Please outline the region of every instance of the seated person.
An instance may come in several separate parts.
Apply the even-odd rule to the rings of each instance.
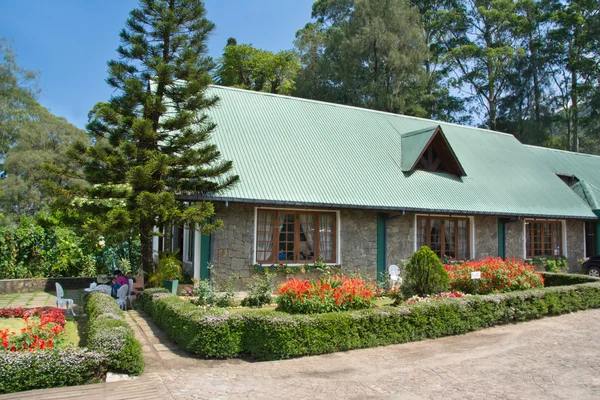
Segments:
[[[114,271],[116,277],[113,282],[112,287],[112,296],[116,298],[117,292],[120,287],[124,285],[128,285],[129,284],[128,280],[119,269]]]

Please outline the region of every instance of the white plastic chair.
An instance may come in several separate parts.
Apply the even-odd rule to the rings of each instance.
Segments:
[[[127,285],[122,285],[117,291],[117,296],[116,300],[120,307],[125,311],[126,311],[127,307],[126,303],[127,299],[127,295],[129,290],[129,286]]]
[[[132,309],[134,308],[133,305],[134,296],[132,295],[133,285],[133,279],[129,279],[128,282],[128,291],[126,299],[128,300]]]
[[[74,304],[73,299],[65,298],[64,297],[64,291],[61,285],[57,282],[55,284],[57,294],[57,298],[56,305],[57,303],[57,308],[62,309],[62,305],[66,305],[67,311],[69,308],[73,316],[75,316],[73,305]]]

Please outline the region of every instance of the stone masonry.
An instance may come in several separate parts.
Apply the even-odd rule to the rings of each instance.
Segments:
[[[238,289],[246,289],[255,273],[253,265],[255,204],[237,203],[230,202],[226,208],[225,203],[215,203],[216,216],[224,221],[223,228],[213,234],[211,254],[213,267],[212,275],[217,283],[222,283],[235,273],[238,277]],[[339,247],[341,255],[341,264],[346,271],[357,271],[374,279],[377,277],[377,210],[340,209],[339,213],[341,230]],[[415,251],[415,213],[388,213],[386,238],[387,237],[386,265],[405,262]],[[471,220],[474,227],[475,251],[471,256],[477,259],[498,255],[498,220],[496,216],[474,216]],[[576,259],[583,257],[583,221],[570,220],[566,222],[567,232],[567,250],[570,272],[580,272],[580,267]],[[522,259],[524,255],[524,220],[516,220],[506,224],[506,256]]]

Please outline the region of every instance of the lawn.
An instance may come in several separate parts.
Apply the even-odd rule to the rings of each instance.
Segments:
[[[80,337],[78,331],[78,326],[77,322],[73,318],[69,316],[66,323],[65,328],[66,339],[64,346],[67,347],[79,347],[80,343]],[[26,326],[25,321],[21,318],[0,318],[0,330],[8,329],[12,332],[18,332]],[[29,320],[35,323],[39,323],[39,318],[33,317]]]

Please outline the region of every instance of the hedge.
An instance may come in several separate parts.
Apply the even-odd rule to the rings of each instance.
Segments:
[[[275,311],[253,310],[236,314],[203,310],[187,301],[165,293],[145,291],[142,295],[142,307],[151,314],[156,324],[160,327],[178,344],[187,350],[206,358],[222,358],[246,356],[262,360],[281,359],[401,343],[464,333],[490,326],[539,318],[548,315],[556,315],[600,306],[600,280],[591,283],[481,296],[467,296],[463,298],[451,298],[399,307],[383,307],[366,310],[309,315],[292,315]],[[555,281],[569,278],[556,276]]]
[[[544,286],[547,287],[563,286],[581,284],[583,283],[596,282],[600,281],[600,278],[592,277],[587,275],[581,274],[558,273],[548,272],[542,272],[544,279]]]
[[[11,393],[21,391],[66,386],[79,385],[103,380],[106,373],[106,356],[83,348],[70,348],[68,349],[58,349],[30,352],[0,352],[0,393]]]
[[[85,310],[88,317],[88,330],[87,345],[90,350],[96,350],[106,355],[108,359],[108,371],[123,373],[133,375],[139,375],[143,372],[145,365],[142,353],[142,347],[140,343],[135,337],[134,332],[125,320],[122,310],[112,297],[103,293],[93,292],[86,296]]]

